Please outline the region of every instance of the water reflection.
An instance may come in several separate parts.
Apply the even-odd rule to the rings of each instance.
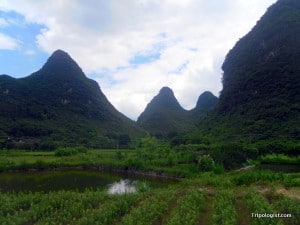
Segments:
[[[67,170],[63,171],[51,171],[17,172],[4,172],[0,173],[0,191],[6,192],[31,191],[40,191],[44,192],[64,190],[74,190],[83,191],[87,188],[97,190],[108,190],[108,193],[126,193],[135,192],[138,188],[138,191],[147,189],[147,184],[145,188],[143,183],[147,181],[148,187],[157,188],[165,187],[174,182],[169,180],[161,179],[151,179],[147,177],[136,176],[129,174],[121,174],[83,170]]]
[[[122,179],[109,185],[108,192],[110,194],[119,194],[128,193],[132,193],[136,192],[136,189],[137,181],[133,181],[128,179]]]

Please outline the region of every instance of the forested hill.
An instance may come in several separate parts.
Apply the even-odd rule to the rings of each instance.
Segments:
[[[224,72],[223,79],[223,89],[221,93],[218,108],[212,116],[201,127],[202,133],[206,134],[209,130],[211,137],[217,137],[224,140],[234,140],[245,139],[252,142],[263,140],[299,140],[300,136],[299,128],[300,120],[300,0],[280,0],[270,7],[249,33],[239,40],[233,48],[227,55],[222,67]]]
[[[163,87],[156,96],[152,99],[143,112],[138,118],[137,123],[151,134],[159,138],[170,139],[178,135],[182,135],[187,132],[197,128],[196,126],[200,119],[204,117],[209,112],[214,108],[218,100],[211,92],[206,92],[202,93],[198,99],[197,104],[195,108],[191,110],[186,110],[182,108],[175,96],[172,90],[168,87]]]
[[[72,58],[66,53],[60,50],[56,50],[51,56],[42,68],[38,71],[27,77],[19,79],[15,79],[6,75],[0,76],[0,136],[4,137],[8,137],[16,143],[21,143],[31,146],[47,148],[47,145],[59,144],[57,145],[83,145],[99,147],[114,147],[119,141],[128,143],[130,138],[139,137],[146,133],[141,129],[135,123],[116,110],[107,99],[96,82],[86,77],[82,70]]]
[[[196,104],[195,108],[190,111],[190,115],[193,119],[195,124],[199,123],[200,119],[202,119],[215,108],[218,103],[218,98],[208,91],[204,91],[199,97]]]

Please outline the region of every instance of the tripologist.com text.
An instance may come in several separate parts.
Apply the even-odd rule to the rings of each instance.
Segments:
[[[291,218],[292,216],[292,214],[288,214],[272,213],[251,213],[251,217],[254,218]]]

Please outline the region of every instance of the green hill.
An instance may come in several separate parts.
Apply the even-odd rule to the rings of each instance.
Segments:
[[[199,98],[196,107],[192,110],[189,111],[182,108],[174,95],[173,91],[167,87],[163,87],[159,92],[159,94],[155,96],[147,106],[142,114],[138,117],[137,123],[151,134],[157,137],[161,138],[165,138],[169,139],[176,135],[181,135],[196,128],[196,125],[200,118],[203,118],[209,111],[213,109],[217,101],[217,97],[213,96],[210,92],[204,92]]]
[[[299,129],[300,119],[300,7],[300,1],[296,0],[280,0],[270,7],[250,32],[238,41],[234,47],[227,55],[222,67],[224,72],[223,79],[223,88],[217,108],[214,112],[207,120],[203,121],[200,130],[202,135],[209,136],[212,140],[241,142],[242,140],[253,143],[270,140],[287,141],[299,141],[300,135]]]
[[[130,138],[141,137],[145,132],[134,123],[115,109],[107,99],[96,82],[86,77],[82,70],[72,58],[66,53],[60,50],[56,50],[43,67],[38,71],[25,78],[15,79],[5,75],[0,76],[0,135],[11,140],[8,144],[13,145],[26,145],[37,148],[53,144],[64,145],[82,145],[98,147],[114,147],[120,142],[124,144],[129,142]],[[2,138],[2,143],[8,142]]]
[[[215,108],[218,102],[218,98],[208,91],[204,91],[199,97],[197,101],[196,107],[190,111],[190,115],[194,118],[195,123],[199,122],[199,120],[203,118]]]

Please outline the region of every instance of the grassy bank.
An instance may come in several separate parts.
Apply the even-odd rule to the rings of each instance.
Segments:
[[[148,173],[154,175],[171,176],[180,178],[187,177],[194,177],[203,172],[212,171],[216,174],[223,174],[225,171],[223,164],[218,164],[215,159],[204,151],[182,150],[175,150],[163,145],[161,146],[157,145],[153,147],[134,149],[110,149],[92,150],[81,147],[73,148],[60,148],[55,151],[36,151],[14,150],[0,150],[0,171],[25,170],[35,170],[69,168],[77,167],[90,169],[103,170],[118,170]],[[276,165],[280,165],[297,167],[300,163],[299,156],[272,155],[268,155],[262,156],[255,161],[251,160],[241,165],[247,165],[265,163]]]
[[[55,169],[67,167],[76,167],[91,168],[109,170],[113,169],[116,170],[149,171],[159,174],[163,174],[178,177],[191,177],[197,169],[195,164],[190,162],[189,155],[185,160],[180,158],[182,154],[168,153],[167,158],[156,156],[150,158],[141,151],[137,150],[123,150],[109,149],[105,150],[89,150],[85,152],[66,153],[66,149],[63,155],[58,155],[57,152],[41,151],[33,151],[35,152],[28,151],[14,150],[0,151],[0,171],[20,170],[41,169]]]
[[[243,184],[237,184],[235,178],[254,173],[249,171],[239,173],[218,175],[211,173],[204,173],[196,178],[190,179],[163,189],[154,189],[130,194],[116,195],[110,195],[102,190],[68,191],[57,191],[45,193],[37,192],[33,193],[29,192],[7,193],[0,192],[0,224],[131,224],[168,224],[172,225],[179,224],[258,224],[283,224],[294,225],[299,224],[300,200],[296,198],[291,198],[278,192],[278,186],[274,186],[274,182],[259,180]],[[258,213],[291,214],[290,218],[253,218],[250,213]],[[282,185],[282,181],[274,176],[277,185]],[[211,204],[210,211],[204,210]],[[241,212],[247,219],[240,216]]]
[[[136,171],[170,176],[185,177],[182,181],[161,189],[148,189],[138,193],[121,195],[110,195],[102,190],[69,191],[31,192],[5,193],[0,191],[0,224],[140,224],[246,224],[275,224],[294,225],[299,224],[300,200],[300,173],[287,173],[262,170],[258,167],[251,170],[233,171],[226,171],[209,156],[200,151],[176,151],[163,146],[156,150],[144,148],[133,150],[118,150],[114,149],[100,150],[89,150],[82,148],[63,148],[48,152],[44,151],[22,151],[18,150],[0,151],[0,171],[39,169],[59,169],[67,167],[76,167],[112,170],[126,170],[132,172]],[[252,213],[267,213],[292,214],[289,218],[278,218],[268,219],[251,217]],[[261,159],[266,161],[267,157]]]

